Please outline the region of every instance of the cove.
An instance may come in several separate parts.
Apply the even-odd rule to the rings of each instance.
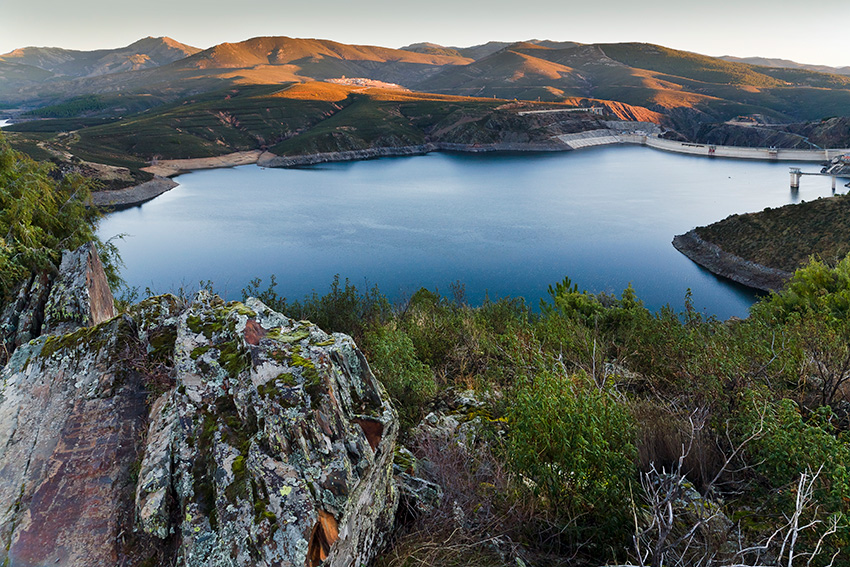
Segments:
[[[735,214],[831,195],[829,180],[808,176],[797,194],[789,189],[788,164],[683,156],[636,146],[611,146],[565,153],[481,154],[434,153],[423,156],[328,164],[295,169],[264,169],[254,166],[193,172],[176,178],[180,186],[139,207],[111,213],[100,223],[99,234],[104,240],[121,233],[128,235],[117,243],[126,266],[122,272],[129,285],[160,292],[197,287],[199,281],[212,280],[217,291],[234,300],[253,277],[278,276],[278,292],[292,301],[315,291],[324,294],[336,273],[360,287],[377,284],[392,300],[404,299],[422,286],[448,294],[453,281],[464,283],[468,302],[479,305],[485,298],[523,297],[535,308],[549,286],[568,276],[582,289],[618,294],[630,283],[649,309],[657,309],[667,304],[680,311],[690,288],[695,308],[720,318],[745,317],[757,294],[703,270],[671,247],[672,236]]]

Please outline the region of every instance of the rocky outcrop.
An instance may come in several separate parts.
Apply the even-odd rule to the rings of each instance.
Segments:
[[[123,366],[122,355],[130,341],[132,322],[121,317],[92,328],[83,328],[64,336],[43,336],[17,349],[0,376],[0,543],[0,562],[12,566],[70,565],[79,566],[117,565],[126,554],[120,536],[132,533],[132,468],[138,457],[137,445],[147,413],[141,375]]]
[[[65,251],[57,275],[49,270],[33,275],[20,285],[13,301],[9,302],[3,311],[0,326],[3,343],[3,351],[0,355],[0,362],[5,363],[17,347],[45,333],[68,332],[80,326],[91,326],[115,316],[113,300],[102,264],[93,243],[88,243],[73,251]]]
[[[736,255],[726,252],[716,245],[701,238],[694,229],[685,234],[676,236],[673,240],[673,246],[694,262],[713,273],[749,287],[765,291],[779,291],[791,277],[792,273],[772,268],[746,260]]]
[[[392,458],[398,423],[384,392],[350,338],[343,335],[328,335],[307,322],[296,322],[274,312],[255,299],[243,304],[224,304],[219,298],[204,293],[179,319],[174,357],[176,385],[155,404],[135,501],[141,529],[159,537],[177,533],[180,565],[360,565],[371,559],[391,527],[397,499],[392,482]]]
[[[96,325],[115,316],[114,300],[100,259],[93,243],[88,243],[73,251],[65,251],[59,269],[59,276],[53,283],[44,311],[44,334],[63,334],[78,328]]]
[[[121,316],[98,322],[103,313],[95,306],[82,317],[49,319],[51,332],[20,346],[0,375],[0,563],[11,566],[178,565],[251,565],[344,566],[368,564],[391,531],[398,499],[392,473],[398,421],[386,395],[350,337],[327,334],[308,322],[291,320],[253,299],[243,303],[227,303],[203,291],[188,307],[171,295],[148,299]],[[75,252],[77,270],[65,265],[56,282],[85,280],[88,255]],[[46,304],[74,303],[79,297],[64,286]]]

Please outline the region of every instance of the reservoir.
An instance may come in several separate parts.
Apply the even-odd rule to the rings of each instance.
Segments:
[[[423,156],[328,164],[295,169],[265,169],[255,166],[193,172],[176,178],[180,186],[141,206],[109,214],[98,228],[102,239],[126,233],[117,243],[126,266],[122,272],[129,285],[158,292],[197,288],[199,281],[211,280],[217,292],[236,300],[251,278],[277,275],[279,295],[300,300],[314,291],[323,296],[336,273],[361,288],[376,285],[393,300],[402,300],[423,287],[450,295],[452,283],[463,283],[469,303],[480,304],[485,298],[524,297],[535,309],[549,286],[568,276],[583,290],[620,294],[629,283],[648,307],[655,310],[667,304],[680,311],[690,288],[695,308],[723,319],[733,316],[745,317],[756,293],[706,272],[672,248],[672,236],[735,214],[832,195],[829,178],[805,177],[799,192],[789,190],[788,164],[682,156],[636,146],[611,146],[564,153],[482,154],[433,153]],[[803,170],[815,171],[820,167],[812,163]]]

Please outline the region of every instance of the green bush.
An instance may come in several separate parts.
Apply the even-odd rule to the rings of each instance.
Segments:
[[[55,269],[61,257],[62,250],[76,248],[88,241],[96,241],[95,224],[99,216],[97,209],[85,207],[91,190],[91,182],[78,175],[66,175],[57,180],[52,177],[49,165],[36,162],[11,148],[0,134],[0,236],[0,298],[4,303],[18,284],[33,271]],[[114,270],[114,265],[107,262],[106,267],[112,283],[116,283],[117,275]]]
[[[364,348],[369,354],[370,366],[387,390],[399,414],[403,428],[410,428],[420,419],[426,402],[436,391],[436,386],[432,378],[432,373],[429,367],[418,360],[411,340],[403,331],[390,327],[382,327],[365,333]]]
[[[782,322],[792,313],[817,312],[827,314],[837,319],[846,319],[850,312],[850,254],[832,268],[815,259],[811,259],[808,265],[796,271],[794,275],[781,293],[773,293],[766,299],[755,305],[751,310],[753,315]]]
[[[628,410],[608,389],[598,387],[584,374],[568,376],[543,371],[516,388],[509,413],[510,433],[508,444],[509,463],[522,483],[529,484],[537,496],[541,497],[559,524],[568,545],[591,541],[617,549],[626,545],[631,529],[630,517],[631,511],[630,485],[637,477],[634,422]]]

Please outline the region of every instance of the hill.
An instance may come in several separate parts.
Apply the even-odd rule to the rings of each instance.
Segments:
[[[704,227],[697,227],[696,232],[702,239],[715,244],[725,251],[761,265],[789,272],[793,272],[807,263],[810,257],[814,257],[834,266],[850,252],[850,197],[842,194],[835,197],[780,207],[775,209],[768,208],[761,212],[731,216],[723,220]]]
[[[455,94],[474,94],[507,98],[558,100],[573,96],[582,96],[617,101],[667,114],[673,123],[687,136],[695,134],[699,123],[726,121],[738,115],[761,114],[777,122],[815,120],[831,115],[845,115],[850,107],[850,81],[847,77],[797,69],[777,69],[732,62],[654,45],[633,43],[584,45],[546,42],[524,42],[510,45],[467,66],[448,69],[414,86],[419,90]]]
[[[718,58],[732,62],[749,64],[758,66],[782,68],[799,69],[822,73],[846,75],[850,75],[850,66],[838,67],[834,67],[823,65],[802,64],[791,60],[773,58],[757,57],[746,57],[722,56]]]
[[[201,157],[237,150],[276,147],[312,128],[350,106],[346,114],[364,113],[346,130],[323,133],[323,141],[285,149],[286,153],[307,151],[311,148],[358,148],[369,145],[420,144],[432,139],[429,129],[443,118],[444,104],[428,115],[437,98],[423,94],[484,99],[537,101],[575,106],[589,100],[617,118],[655,122],[672,130],[679,139],[760,146],[805,147],[823,140],[830,146],[850,146],[850,132],[838,125],[820,129],[820,120],[850,115],[850,77],[802,69],[756,66],[642,43],[594,44],[532,40],[510,44],[496,42],[465,48],[423,43],[401,49],[345,44],[328,40],[281,37],[259,37],[236,43],[225,43],[200,51],[165,38],[147,38],[122,49],[79,52],[58,49],[24,48],[0,58],[0,108],[12,108],[15,116],[61,119],[20,127],[40,138],[18,138],[19,147],[33,149],[61,131],[72,132],[79,150],[116,159],[119,147],[127,160],[158,155]],[[411,115],[397,115],[401,107],[352,89],[342,96],[325,86],[312,88],[308,102],[267,101],[268,94],[296,83],[310,83],[343,77],[361,78],[399,84],[416,92],[417,101],[403,103]],[[122,131],[116,120],[139,127],[153,136],[145,140]],[[233,100],[213,111],[206,106],[231,90]],[[368,116],[380,106],[376,127],[366,136]],[[742,115],[760,127],[744,129],[736,125]],[[98,141],[124,141],[97,149]],[[480,132],[467,138],[496,139]],[[204,124],[205,131],[185,125]],[[246,98],[245,92],[266,94]]]
[[[53,77],[93,77],[108,74],[152,68],[176,61],[197,53],[200,49],[183,44],[167,37],[147,37],[122,48],[90,51],[80,51],[51,47],[29,47],[18,49],[0,56],[0,60],[8,63],[28,65],[50,72]]]
[[[221,44],[187,58],[175,64],[172,68],[206,70],[247,69],[256,70],[255,79],[262,76],[262,72],[272,68],[286,67],[293,77],[301,80],[334,78],[342,76],[361,77],[407,85],[435,73],[444,67],[469,64],[472,60],[456,55],[437,55],[373,46],[351,45],[325,40],[282,37],[259,37],[242,42]]]
[[[432,43],[426,42],[421,43],[417,43],[402,47],[400,49],[407,51],[432,55],[443,55],[459,57],[464,57],[456,48],[447,47]]]
[[[581,113],[519,115],[517,110],[540,108],[533,103],[508,104],[503,100],[410,92],[391,89],[365,88],[321,82],[309,82],[284,85],[250,85],[233,87],[197,96],[190,101],[168,104],[119,120],[102,121],[74,118],[28,122],[15,125],[8,130],[10,141],[19,148],[72,154],[85,160],[138,169],[154,158],[173,159],[216,156],[238,151],[262,149],[284,156],[381,148],[393,148],[434,143],[463,145],[524,144],[553,145],[552,137],[559,134],[606,128],[604,120],[619,117],[630,119],[662,118],[647,111],[612,103],[606,116],[598,116]],[[603,102],[575,99],[562,108]],[[548,103],[544,108],[559,108]]]

